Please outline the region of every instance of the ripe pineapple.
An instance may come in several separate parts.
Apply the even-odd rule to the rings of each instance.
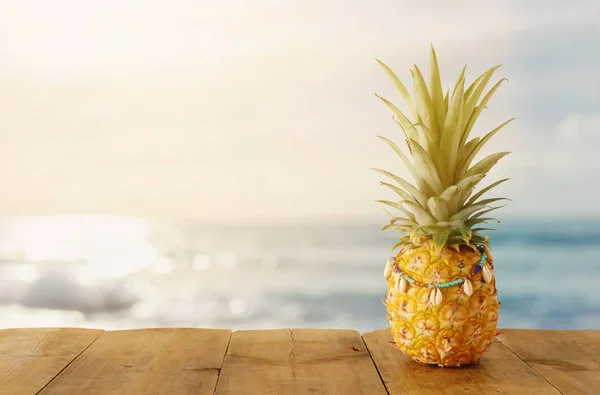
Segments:
[[[401,248],[397,255],[388,261],[384,274],[388,282],[386,305],[392,334],[399,348],[418,363],[446,366],[459,366],[477,362],[490,345],[496,333],[499,305],[493,272],[493,259],[489,245],[489,238],[480,232],[491,229],[480,225],[497,219],[484,216],[489,212],[504,206],[490,205],[507,198],[480,198],[489,190],[508,179],[499,180],[473,194],[475,188],[489,171],[507,152],[494,153],[473,164],[473,160],[485,143],[514,118],[502,124],[482,137],[468,138],[474,124],[489,100],[504,80],[500,80],[484,95],[485,89],[498,65],[481,74],[470,86],[465,86],[464,67],[451,93],[443,93],[436,54],[431,46],[429,85],[416,65],[411,71],[414,82],[414,101],[401,81],[385,64],[377,60],[392,80],[396,88],[407,103],[411,119],[384,97],[377,96],[394,112],[394,119],[403,131],[409,155],[405,155],[394,142],[380,136],[400,157],[414,179],[416,186],[386,170],[374,169],[396,183],[380,183],[399,195],[399,201],[377,201],[401,211],[399,217],[389,213],[392,218],[384,230],[390,228],[403,234],[393,249]]]

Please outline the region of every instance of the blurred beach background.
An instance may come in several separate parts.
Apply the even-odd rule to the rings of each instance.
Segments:
[[[199,327],[245,329],[295,327],[328,328],[347,328],[367,331],[387,327],[385,308],[382,303],[386,285],[381,272],[394,242],[393,234],[380,232],[377,223],[314,223],[229,226],[190,223],[177,226],[136,219],[101,217],[58,217],[20,221],[2,226],[0,247],[0,323],[2,327],[29,326],[67,326],[120,329],[146,327]],[[600,328],[600,274],[597,269],[600,255],[600,224],[596,221],[529,221],[513,220],[502,226],[502,233],[493,238],[501,311],[499,323],[500,327],[577,329]]]
[[[482,152],[513,151],[489,173],[486,185],[499,178],[512,177],[493,191],[514,201],[498,212],[500,234],[491,233],[501,306],[499,326],[515,328],[600,329],[600,154],[600,3],[594,0],[559,1],[445,2],[308,0],[300,2],[273,0],[215,2],[197,1],[105,1],[101,2],[8,0],[0,4],[0,327],[76,326],[115,329],[166,326],[246,329],[293,327],[375,329],[388,326],[382,301],[386,286],[382,272],[398,234],[379,231],[388,219],[373,201],[393,196],[381,188],[372,167],[383,168],[404,177],[411,177],[396,156],[376,135],[402,143],[402,135],[388,109],[373,96],[375,92],[405,107],[374,58],[384,60],[408,85],[413,62],[427,74],[430,42],[436,46],[444,87],[452,86],[465,63],[468,83],[495,64],[503,64],[493,79],[506,78],[472,133],[482,135],[513,116],[518,119],[497,135]]]

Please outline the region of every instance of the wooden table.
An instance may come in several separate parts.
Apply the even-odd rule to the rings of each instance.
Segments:
[[[505,330],[497,339],[478,365],[460,368],[441,368],[416,364],[392,347],[392,339],[387,329],[362,334],[351,330],[314,330],[308,329],[249,331],[194,329],[149,329],[125,331],[109,331],[69,328],[0,330],[0,395],[58,394],[62,395],[159,394],[169,395],[186,394],[204,395],[335,394],[351,395],[408,394],[525,394],[529,395],[564,394],[600,394],[600,331]]]

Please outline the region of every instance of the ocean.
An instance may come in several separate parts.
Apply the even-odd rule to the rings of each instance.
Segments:
[[[379,231],[385,219],[380,222],[254,224],[167,223],[133,218],[94,216],[67,216],[10,220],[0,223],[0,328],[19,327],[80,327],[114,329],[128,329],[148,327],[193,327],[242,329],[295,328],[348,328],[363,332],[388,327],[383,301],[386,285],[382,272],[398,233]],[[499,328],[600,329],[600,220],[527,220],[503,220],[499,234],[491,233],[501,309]]]

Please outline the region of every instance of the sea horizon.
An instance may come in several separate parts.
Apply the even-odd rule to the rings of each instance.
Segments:
[[[247,329],[268,329],[285,327],[340,328],[366,331],[388,327],[383,303],[386,287],[382,269],[399,234],[380,230],[387,220],[384,213],[378,218],[342,222],[312,221],[216,223],[204,220],[171,221],[112,216],[47,216],[0,221],[0,328],[16,327],[63,326],[127,329],[150,327],[193,327]],[[497,226],[501,232],[491,234],[501,308],[498,327],[507,328],[572,329],[600,329],[600,292],[594,285],[600,281],[596,268],[600,259],[600,220],[594,218],[580,219],[546,218],[532,219],[508,217]]]

